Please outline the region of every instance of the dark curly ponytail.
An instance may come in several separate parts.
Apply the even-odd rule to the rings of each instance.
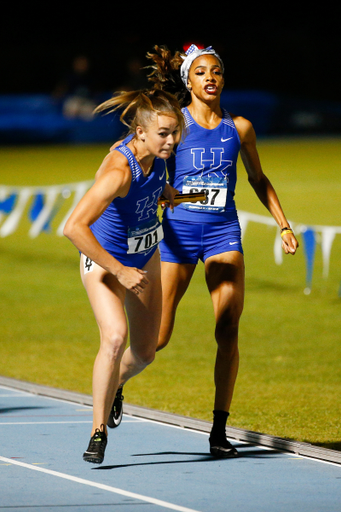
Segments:
[[[156,46],[154,47],[155,53],[147,52],[147,58],[153,61],[152,65],[146,67],[146,69],[151,69],[152,71],[148,76],[148,80],[154,83],[154,88],[163,90],[169,92],[177,97],[181,107],[187,106],[190,102],[190,94],[184,85],[181,79],[179,69],[183,61],[180,51],[176,51],[173,56],[166,46]]]

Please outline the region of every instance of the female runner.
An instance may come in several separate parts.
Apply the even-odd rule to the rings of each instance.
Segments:
[[[161,318],[161,290],[159,244],[163,234],[157,215],[157,204],[159,196],[164,195],[172,201],[172,195],[166,182],[165,160],[171,155],[175,143],[179,141],[183,127],[183,118],[177,100],[166,92],[153,90],[121,93],[98,107],[97,111],[125,108],[120,119],[130,127],[130,136],[106,156],[96,175],[95,183],[78,204],[65,226],[64,233],[81,253],[81,278],[88,295],[100,332],[100,347],[95,361],[93,373],[93,424],[89,446],[82,456],[85,461],[99,463],[103,462],[107,439],[107,421],[121,376],[121,384],[140,372],[154,360]],[[125,313],[125,307],[129,322],[130,346],[126,349],[128,330]]]
[[[200,203],[179,204],[173,212],[166,208],[163,221],[164,239],[160,245],[162,265],[161,275],[163,296],[162,317],[158,349],[164,348],[169,342],[173,329],[177,307],[189,284],[199,258],[204,262],[207,287],[211,295],[216,323],[215,332],[217,350],[214,374],[215,392],[212,429],[209,440],[211,454],[219,459],[238,456],[237,450],[227,441],[225,430],[239,365],[238,338],[238,327],[244,300],[244,262],[240,228],[234,200],[237,158],[240,152],[250,183],[260,200],[273,216],[281,230],[283,248],[286,254],[295,254],[298,244],[285,216],[273,186],[263,172],[256,147],[256,137],[252,124],[245,118],[230,114],[220,107],[220,97],[224,84],[224,66],[218,54],[211,48],[199,49],[193,44],[183,56],[177,51],[173,57],[166,47],[155,47],[156,53],[149,53],[148,57],[154,62],[149,79],[154,82],[154,86],[177,95],[182,105],[186,123],[186,138],[178,145],[174,167],[167,163],[170,184],[182,193],[206,189],[207,200]]]

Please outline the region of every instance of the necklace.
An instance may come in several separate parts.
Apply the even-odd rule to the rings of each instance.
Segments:
[[[148,176],[150,173],[151,169],[153,165],[153,161],[152,164],[147,168],[149,169],[145,170],[140,160],[137,156],[137,154],[135,157],[142,171],[144,176]]]

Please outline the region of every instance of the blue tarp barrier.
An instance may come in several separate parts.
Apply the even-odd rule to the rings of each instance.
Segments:
[[[95,143],[105,142],[110,143],[123,135],[127,129],[121,124],[117,114],[99,115],[88,121],[66,118],[62,115],[62,103],[47,94],[9,95],[0,96],[0,144],[69,143]],[[252,122],[258,136],[308,134],[341,134],[341,104],[326,102],[315,102],[286,98],[263,91],[234,91],[224,90],[221,99],[222,106],[230,112],[247,118]],[[97,102],[99,103],[110,97],[109,93]]]

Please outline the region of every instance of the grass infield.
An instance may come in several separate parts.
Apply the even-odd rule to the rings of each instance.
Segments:
[[[341,274],[341,235],[337,235],[332,246],[329,276],[323,279],[321,247],[317,245],[314,269],[312,294],[305,296],[305,261],[302,238],[298,236],[301,246],[296,256],[285,256],[282,266],[275,265],[273,253],[275,228],[250,222],[244,237],[246,272],[246,300],[240,327],[241,361],[229,425],[324,446],[328,448],[341,449],[340,415],[341,375],[341,300],[339,293]],[[98,330],[79,277],[79,259],[77,251],[67,239],[55,236],[55,231],[70,204],[66,202],[52,223],[52,234],[43,233],[36,239],[28,238],[29,222],[26,214],[16,232],[0,241],[1,320],[0,375],[90,394],[92,368],[99,341]],[[211,421],[214,389],[213,370],[215,355],[214,326],[211,302],[203,278],[203,265],[199,264],[188,291],[179,307],[174,333],[169,346],[158,354],[155,362],[126,385],[124,395],[130,403]],[[341,147],[339,139],[259,140],[259,150],[264,170],[275,187],[287,216],[292,222],[310,225],[341,226]],[[0,148],[0,183],[10,185],[51,185],[92,179],[108,148],[99,146]],[[243,165],[239,162],[236,201],[238,209],[268,216],[247,181]]]

